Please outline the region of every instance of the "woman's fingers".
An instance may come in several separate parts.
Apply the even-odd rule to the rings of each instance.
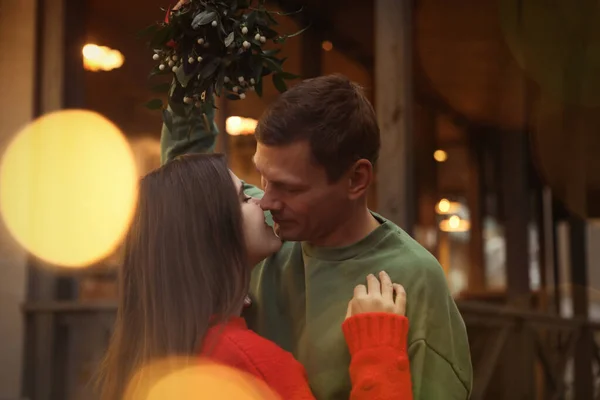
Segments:
[[[354,290],[354,298],[358,298],[363,297],[367,295],[367,289],[365,285],[359,284],[361,285],[357,285]]]
[[[395,304],[397,311],[400,315],[405,315],[406,313],[406,294],[405,290],[403,286],[399,284],[393,284],[393,288],[396,296],[395,299]]]
[[[391,279],[388,274],[384,271],[380,271],[379,277],[381,285],[381,293],[384,299],[393,302],[393,291],[394,293],[393,285]]]
[[[360,284],[355,287],[353,299],[349,302],[346,314],[346,319],[354,315],[363,313],[378,312],[392,313],[402,315],[406,315],[406,293],[403,286],[392,282],[388,274],[383,271],[379,274],[380,281],[372,274],[367,275],[367,285]]]
[[[179,2],[174,6],[172,10],[175,11],[179,10],[183,5],[188,4],[190,0],[179,0]]]
[[[372,296],[373,295],[380,295],[381,293],[381,286],[379,281],[373,274],[369,274],[367,277],[367,284],[368,294]]]

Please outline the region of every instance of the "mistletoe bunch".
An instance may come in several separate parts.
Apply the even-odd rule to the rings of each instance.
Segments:
[[[158,85],[159,91],[172,89],[171,94],[173,100],[195,105],[205,113],[214,107],[214,95],[220,96],[224,94],[228,99],[235,100],[245,99],[247,92],[254,91],[261,97],[264,76],[271,75],[275,87],[281,92],[287,89],[286,80],[299,78],[298,76],[284,71],[282,66],[286,58],[277,58],[283,43],[289,38],[302,33],[306,28],[292,34],[279,34],[275,29],[277,22],[274,16],[294,14],[266,10],[264,0],[258,0],[255,7],[252,0],[182,0],[172,9],[167,10],[165,21],[151,26],[143,33],[151,35],[149,46],[154,50],[153,60],[157,62],[150,76],[174,74],[176,81],[172,88],[169,84]],[[156,99],[149,102],[147,106],[155,109],[162,108],[162,100]],[[274,45],[265,47],[271,41]]]

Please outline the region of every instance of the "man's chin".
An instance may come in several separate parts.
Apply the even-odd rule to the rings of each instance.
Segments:
[[[283,230],[280,224],[274,223],[273,228],[273,232],[277,238],[283,242],[285,241],[289,241],[289,232],[287,232],[284,228]]]
[[[278,239],[282,240],[281,235],[281,228],[279,224],[275,223],[274,223],[272,227],[273,231],[273,232]]]
[[[273,231],[276,237],[280,239],[282,242],[291,241],[299,241],[296,234],[292,231],[289,229],[282,229],[281,225],[274,223],[273,227]]]

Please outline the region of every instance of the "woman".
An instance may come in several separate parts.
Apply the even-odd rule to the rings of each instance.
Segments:
[[[265,221],[263,212],[255,201],[243,194],[241,182],[229,173],[224,157],[220,155],[192,155],[179,158],[144,177],[141,182],[138,206],[126,243],[125,256],[121,279],[120,301],[114,335],[109,348],[103,371],[102,400],[121,399],[133,374],[149,362],[175,356],[203,355],[215,361],[246,371],[262,380],[286,400],[313,399],[302,366],[289,353],[249,330],[240,316],[249,285],[251,267],[278,250],[282,244]],[[368,286],[358,285],[349,306],[343,328],[352,358],[350,372],[353,385],[352,399],[412,399],[406,349],[408,323],[405,317],[405,293],[400,285],[393,285],[386,273],[381,273],[380,282],[373,276],[368,276]]]

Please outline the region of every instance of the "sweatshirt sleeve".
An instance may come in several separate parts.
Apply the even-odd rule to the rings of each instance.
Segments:
[[[178,83],[173,82],[173,87],[169,95],[169,100],[167,108],[163,112],[163,123],[161,133],[161,164],[165,164],[180,155],[194,153],[212,153],[215,147],[218,130],[214,118],[214,110],[209,111],[205,116],[199,108],[173,100],[172,93]]]
[[[361,400],[365,399],[374,400],[413,400],[411,379],[407,349],[408,321],[407,317],[386,313],[363,313],[349,318],[343,323],[342,327],[351,356],[350,371],[350,378],[352,383],[351,400]]]

